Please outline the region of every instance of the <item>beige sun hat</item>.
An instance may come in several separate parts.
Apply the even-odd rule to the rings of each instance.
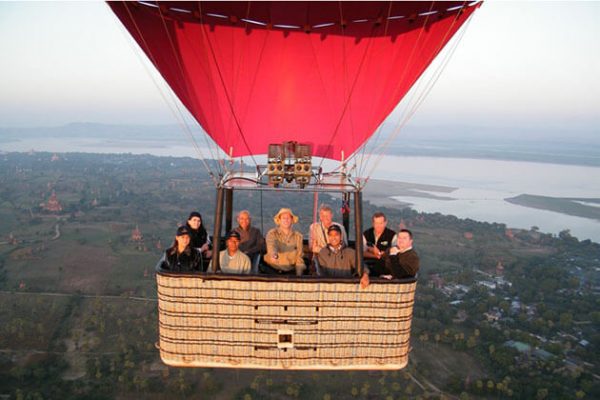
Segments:
[[[277,214],[273,217],[275,224],[279,225],[280,223],[280,216],[283,214],[288,213],[292,216],[293,222],[294,224],[298,222],[298,216],[294,215],[294,214],[290,208],[281,208]]]

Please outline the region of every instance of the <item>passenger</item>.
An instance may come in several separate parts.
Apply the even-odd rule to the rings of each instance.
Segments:
[[[212,253],[210,249],[211,247],[210,238],[207,233],[206,229],[204,228],[201,214],[196,211],[192,211],[189,216],[186,225],[190,233],[191,241],[191,246],[199,250],[203,257],[203,258],[207,259],[211,257]]]
[[[202,258],[198,250],[190,246],[190,241],[191,241],[189,229],[185,226],[181,226],[177,230],[173,245],[165,251],[161,268],[165,270],[176,272],[185,272],[202,271],[203,263]]]
[[[240,236],[239,249],[247,255],[252,260],[261,254],[265,251],[265,240],[260,230],[252,226],[251,225],[251,217],[249,211],[243,210],[238,213],[237,220],[239,226],[234,229]]]
[[[351,277],[357,274],[354,249],[347,247],[342,241],[342,230],[339,225],[333,224],[327,229],[328,244],[320,250],[317,257],[319,265],[319,271],[321,276],[336,277]]]
[[[319,210],[319,222],[312,223],[309,230],[309,243],[312,252],[315,256],[319,254],[321,250],[327,246],[328,240],[328,229],[332,226],[339,226],[341,233],[341,240],[345,247],[348,245],[347,235],[344,226],[336,222],[333,222],[333,212],[330,206],[324,205]]]
[[[240,234],[235,230],[228,233],[226,237],[226,249],[221,251],[220,250],[219,263],[220,270],[225,273],[242,274],[249,274],[251,270],[251,263],[250,258],[239,249],[240,239]],[[212,271],[212,259],[209,266],[209,271]]]
[[[397,235],[397,240],[396,245],[390,248],[385,258],[386,273],[397,279],[414,277],[420,268],[420,263],[419,256],[413,248],[413,235],[411,231],[407,229],[401,229]]]
[[[385,273],[385,263],[383,259],[383,256],[388,249],[393,245],[393,240],[395,235],[394,231],[386,227],[387,223],[387,219],[384,213],[380,212],[373,213],[372,222],[372,227],[365,231],[363,235],[364,251],[364,258],[367,259],[367,263],[370,267],[371,271],[370,276],[379,276]]]
[[[354,250],[345,246],[342,242],[341,229],[336,225],[331,225],[328,230],[328,246],[322,249],[317,257],[319,266],[319,272],[321,276],[336,277],[350,277],[359,275],[356,267],[355,252]],[[365,289],[369,284],[369,271],[366,267],[361,277],[360,286]]]
[[[282,207],[273,219],[277,227],[270,230],[266,236],[266,243],[267,251],[264,259],[267,264],[278,272],[283,273],[291,271],[295,271],[297,276],[301,276],[306,268],[303,259],[303,238],[301,233],[292,229],[292,225],[298,222],[298,217],[294,215],[291,209]]]

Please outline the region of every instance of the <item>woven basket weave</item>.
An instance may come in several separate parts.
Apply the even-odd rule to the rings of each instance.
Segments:
[[[159,341],[161,359],[169,366],[281,369],[402,369],[408,361],[410,331],[416,282],[372,281],[368,288],[361,289],[357,280],[294,278],[285,279],[215,275],[181,275],[158,273]]]

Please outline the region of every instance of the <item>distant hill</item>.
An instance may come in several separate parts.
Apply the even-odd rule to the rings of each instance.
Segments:
[[[180,128],[176,125],[119,125],[78,122],[61,126],[47,127],[28,127],[0,128],[0,142],[6,142],[21,139],[40,138],[38,137],[51,138],[87,138],[92,137],[96,138],[121,139],[126,139],[138,138],[139,140],[150,139],[154,140],[167,138],[174,133],[179,134]]]

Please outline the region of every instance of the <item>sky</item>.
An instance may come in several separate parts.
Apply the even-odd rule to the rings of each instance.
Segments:
[[[567,130],[574,135],[596,135],[600,123],[600,2],[502,2],[488,1],[476,12],[449,63],[433,89],[412,120],[413,125],[447,126],[460,125],[496,127],[523,127],[541,130]],[[0,7],[0,127],[57,126],[74,122],[88,122],[118,124],[173,124],[177,121],[163,99],[155,81],[161,82],[105,3],[99,2],[1,2]]]

